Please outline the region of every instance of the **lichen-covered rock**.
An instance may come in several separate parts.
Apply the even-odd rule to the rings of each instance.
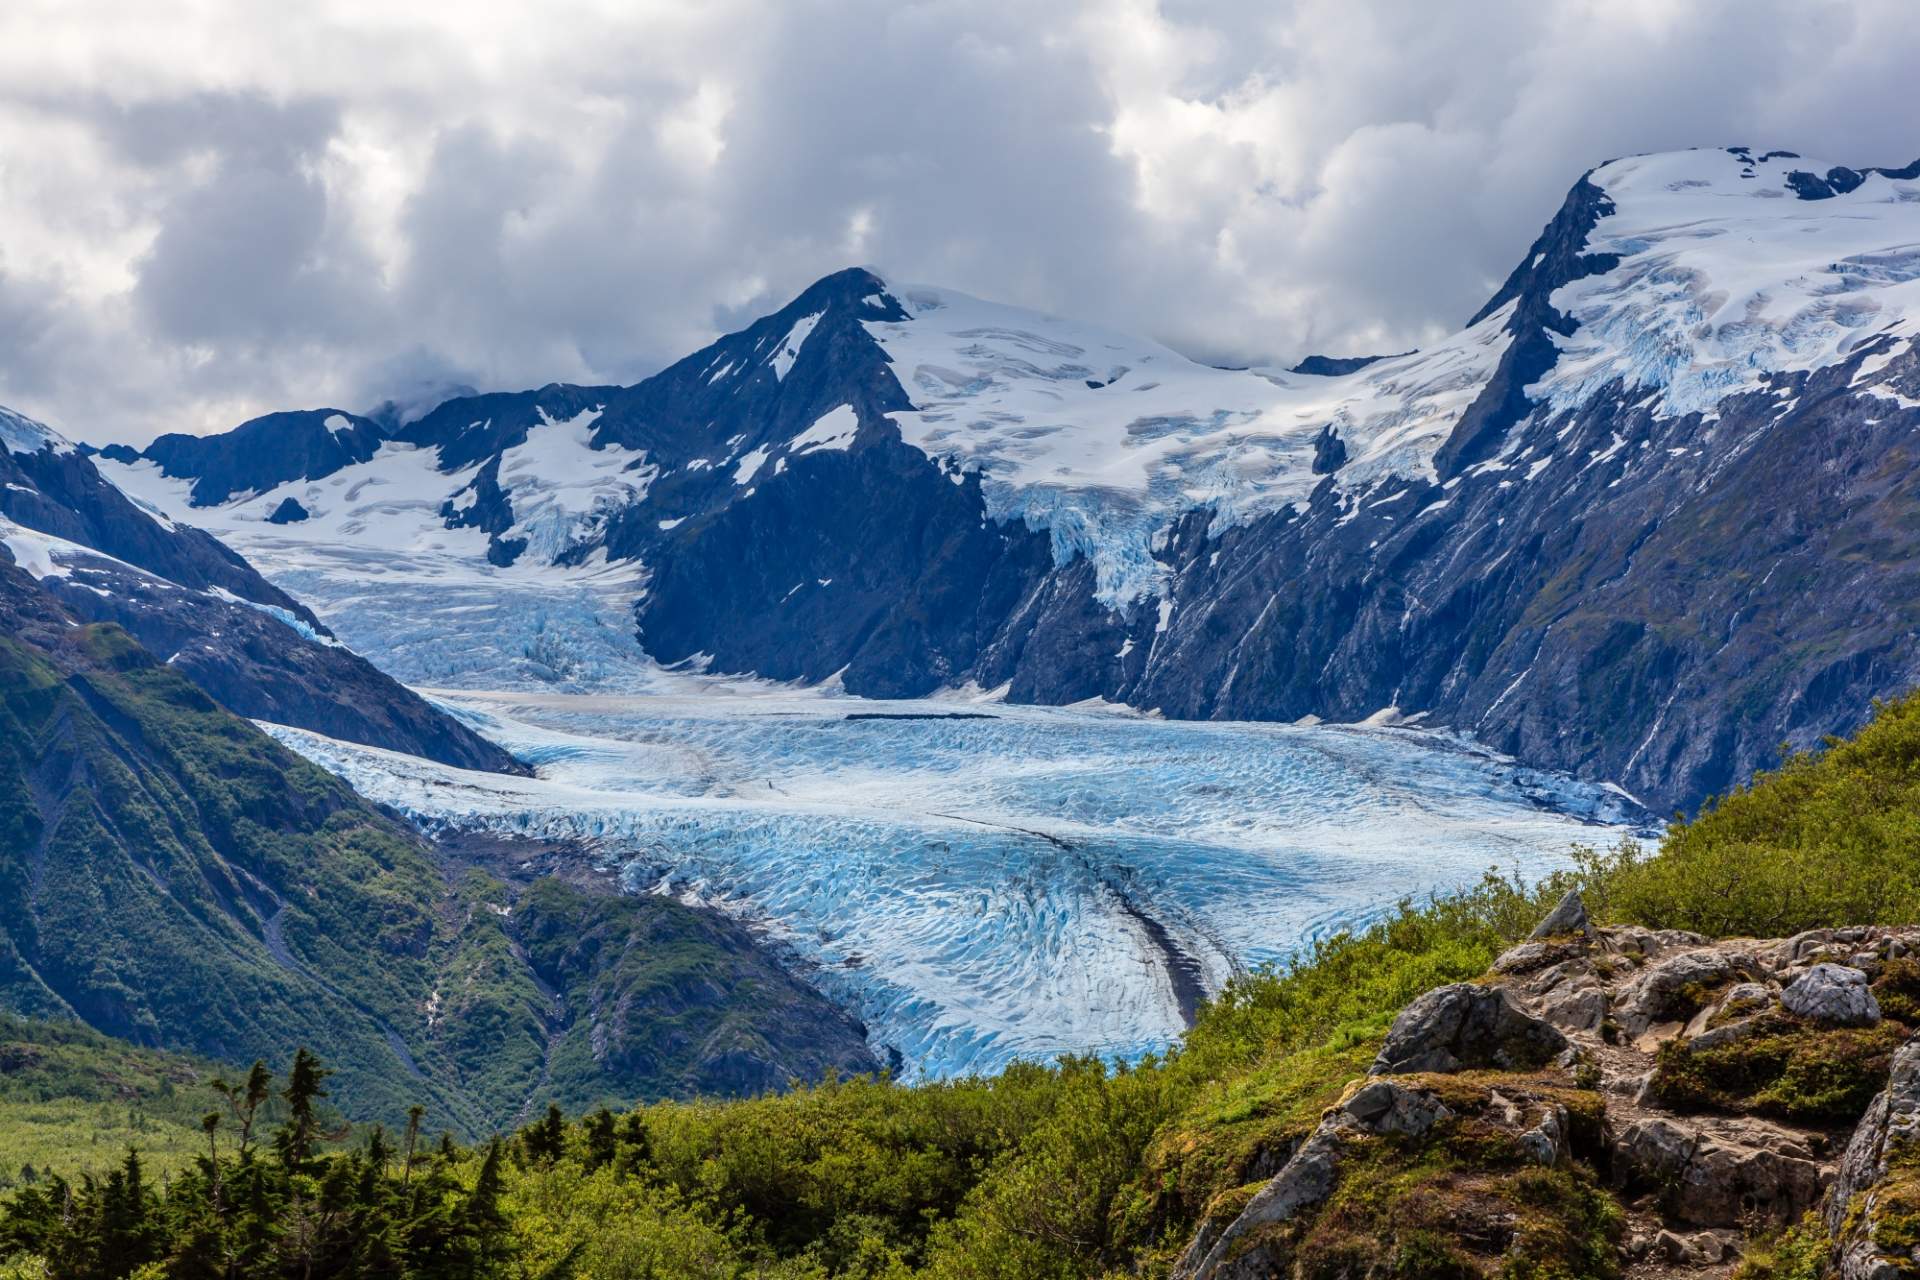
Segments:
[[[1461,982],[1430,991],[1406,1007],[1396,1019],[1369,1073],[1375,1075],[1432,1072],[1450,1073],[1475,1068],[1528,1069],[1544,1065],[1566,1050],[1569,1042],[1558,1029],[1518,1008],[1504,989]]]
[[[1568,1158],[1570,1154],[1569,1119],[1566,1108],[1555,1104],[1549,1107],[1538,1124],[1520,1135],[1519,1144],[1523,1152],[1537,1164],[1552,1166]]]
[[[1205,1224],[1177,1261],[1172,1272],[1173,1280],[1254,1280],[1268,1274],[1270,1260],[1262,1248],[1236,1249],[1240,1240],[1263,1228],[1285,1222],[1325,1201],[1336,1185],[1343,1148],[1363,1125],[1344,1107],[1329,1114],[1287,1162],[1230,1222]],[[1373,1093],[1363,1106],[1376,1120],[1387,1119],[1399,1110],[1402,1120],[1424,1109]]]
[[[1920,1205],[1920,1171],[1904,1165],[1919,1153],[1914,1145],[1920,1137],[1920,1038],[1908,1041],[1894,1056],[1887,1088],[1873,1100],[1857,1126],[1843,1156],[1826,1209],[1826,1223],[1834,1241],[1836,1274],[1843,1280],[1880,1280],[1884,1277],[1914,1275],[1917,1269],[1911,1256],[1900,1256],[1911,1247],[1905,1239],[1888,1240],[1894,1216],[1910,1217]],[[1912,1231],[1908,1222],[1902,1236]]]
[[[1831,963],[1819,963],[1800,975],[1783,990],[1782,1003],[1788,1012],[1813,1021],[1838,1025],[1870,1025],[1880,1020],[1881,1012],[1866,973],[1857,968]]]
[[[1374,1134],[1391,1133],[1415,1137],[1423,1136],[1451,1113],[1433,1093],[1423,1090],[1411,1089],[1389,1080],[1375,1079],[1365,1084],[1348,1099],[1342,1109],[1359,1126]]]
[[[1531,1100],[1522,1091],[1509,1098],[1497,1090],[1463,1084],[1458,1099],[1465,1111],[1456,1112],[1432,1088],[1395,1079],[1373,1078],[1360,1083],[1339,1105],[1329,1110],[1283,1168],[1252,1196],[1230,1221],[1214,1220],[1202,1225],[1174,1265],[1172,1280],[1262,1280],[1287,1272],[1297,1241],[1276,1228],[1322,1211],[1354,1169],[1376,1168],[1381,1151],[1419,1152],[1421,1139],[1444,1146],[1457,1131],[1449,1125],[1476,1125],[1481,1151],[1498,1151],[1499,1144],[1486,1141],[1493,1132],[1505,1132],[1526,1164],[1551,1167],[1569,1161],[1573,1120],[1566,1106],[1556,1101]],[[1529,1115],[1538,1117],[1530,1128],[1524,1128]],[[1518,1167],[1512,1155],[1506,1167]]]

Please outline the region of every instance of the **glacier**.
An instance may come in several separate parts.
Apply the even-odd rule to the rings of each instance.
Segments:
[[[469,561],[434,578],[418,560],[386,565],[398,580],[345,572],[367,554],[339,547],[333,564],[316,563],[310,542],[292,562],[276,562],[264,541],[245,548],[284,587],[301,595],[340,638],[533,766],[534,779],[473,772],[268,724],[280,740],[431,831],[469,829],[578,841],[636,892],[661,892],[745,919],[826,993],[856,1014],[903,1079],[950,1077],[1075,1051],[1131,1060],[1178,1042],[1197,997],[1410,896],[1461,886],[1494,864],[1532,876],[1564,863],[1575,843],[1604,844],[1645,816],[1617,792],[1529,770],[1461,740],[1404,728],[1171,721],[1105,705],[1053,708],[1008,705],[976,689],[893,703],[652,663],[624,622],[635,583],[613,568],[477,571]]]
[[[1573,844],[1609,841],[1635,808],[1613,792],[1532,773],[1465,743],[1399,729],[1183,722],[1093,708],[1036,708],[960,699],[889,702],[662,671],[646,694],[437,690],[439,702],[537,768],[535,779],[471,772],[271,725],[278,739],[433,831],[454,828],[582,842],[630,888],[728,911],[755,926],[831,997],[854,1011],[904,1079],[993,1071],[1012,1060],[1086,1051],[1128,1060],[1176,1043],[1199,993],[1214,994],[1232,977],[1376,915],[1401,897],[1461,886],[1494,864],[1532,875],[1563,863]]]

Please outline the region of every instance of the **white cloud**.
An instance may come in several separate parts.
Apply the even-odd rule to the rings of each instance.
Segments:
[[[0,8],[0,399],[97,441],[220,428],[265,409],[409,395],[449,382],[518,387],[555,379],[631,381],[852,261],[1010,301],[1101,320],[1221,361],[1405,349],[1453,326],[1479,305],[1584,168],[1617,154],[1698,144],[1786,147],[1847,164],[1904,163],[1920,151],[1906,88],[1920,45],[1906,0],[1494,1],[1470,7],[1388,0],[1078,0],[739,0],[467,5],[328,0],[292,9],[225,0],[133,7],[102,0],[26,0]]]

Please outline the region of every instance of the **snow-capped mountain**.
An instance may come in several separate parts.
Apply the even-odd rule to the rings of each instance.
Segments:
[[[1859,724],[1872,696],[1905,688],[1920,674],[1910,449],[1920,418],[1920,168],[1860,171],[1736,147],[1614,160],[1583,177],[1508,281],[1461,331],[1427,350],[1371,361],[1308,361],[1290,371],[1210,369],[1148,341],[851,269],[822,279],[785,307],[630,388],[574,387],[454,399],[396,431],[329,411],[297,416],[300,444],[280,451],[169,444],[101,464],[129,493],[230,540],[276,575],[346,573],[380,560],[487,591],[586,578],[634,603],[640,641],[653,657],[897,697],[968,683],[1023,701],[1062,703],[1097,696],[1187,718],[1360,719],[1388,710],[1464,731],[1526,761],[1618,781],[1656,805],[1692,804],[1768,762],[1782,739],[1804,744]],[[233,434],[278,438],[264,418]]]
[[[261,577],[247,562],[207,533],[137,505],[102,478],[89,454],[40,423],[0,407],[0,558],[25,572],[54,603],[45,612],[89,622],[115,622],[233,712],[428,757],[444,763],[483,770],[524,771],[509,755],[389,677],[341,644],[306,607]]]

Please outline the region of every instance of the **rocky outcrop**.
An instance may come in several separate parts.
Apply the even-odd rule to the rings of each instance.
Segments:
[[[1754,1216],[1784,1226],[1818,1203],[1832,1167],[1822,1163],[1817,1147],[1807,1136],[1757,1121],[1732,1127],[1683,1121],[1660,1114],[1626,1121],[1612,1134],[1609,1145],[1615,1186],[1650,1194],[1668,1222],[1693,1226],[1735,1227]]]
[[[195,506],[217,505],[238,493],[259,493],[294,478],[319,479],[372,456],[385,440],[384,429],[376,422],[334,408],[267,414],[218,435],[164,434],[153,441],[141,455],[157,464],[166,476],[193,479],[192,501]]]
[[[1543,1065],[1568,1048],[1566,1038],[1554,1026],[1517,1008],[1503,988],[1461,983],[1439,988],[1420,997],[1400,1013],[1369,1073],[1375,1075],[1426,1072],[1456,1072],[1473,1068],[1528,1069]]]
[[[1341,1161],[1348,1148],[1365,1136],[1397,1135],[1417,1139],[1425,1136],[1453,1114],[1432,1092],[1387,1080],[1368,1081],[1329,1114],[1284,1166],[1228,1225],[1199,1234],[1174,1266],[1174,1280],[1254,1280],[1272,1274],[1278,1259],[1269,1247],[1238,1247],[1263,1230],[1282,1224],[1322,1203],[1334,1189]]]
[[[1529,936],[1531,940],[1536,940],[1587,934],[1590,922],[1584,901],[1577,890],[1569,890],[1549,913],[1535,928]]]
[[[1920,1273],[1920,1239],[1914,1238],[1915,1214],[1920,1211],[1920,1171],[1915,1168],[1916,1140],[1920,1140],[1920,1040],[1909,1041],[1894,1057],[1886,1089],[1875,1097],[1847,1145],[1825,1214],[1825,1222],[1834,1242],[1834,1267],[1839,1280],[1891,1280]]]
[[[1726,1275],[1753,1238],[1792,1226],[1823,1205],[1836,1277],[1872,1280],[1920,1272],[1920,1036],[1898,1017],[1914,1015],[1920,927],[1820,930],[1785,939],[1712,941],[1683,931],[1593,926],[1577,897],[1560,903],[1533,936],[1503,953],[1485,980],[1435,988],[1398,1015],[1365,1081],[1355,1082],[1288,1162],[1231,1214],[1215,1214],[1190,1241],[1174,1274],[1185,1280],[1286,1276],[1324,1218],[1363,1194],[1346,1181],[1458,1158],[1451,1152],[1499,1150],[1546,1168],[1577,1168],[1614,1198],[1619,1218],[1618,1266],[1630,1276]],[[1492,1185],[1498,1174],[1462,1169],[1448,1185]],[[1599,1100],[1583,1123],[1568,1108],[1578,1095]],[[1475,1212],[1498,1218],[1500,1207],[1480,1204]]]

